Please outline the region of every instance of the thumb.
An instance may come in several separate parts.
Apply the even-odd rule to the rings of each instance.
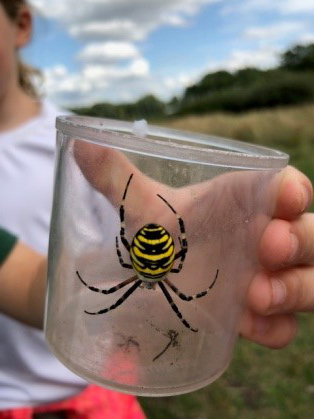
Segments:
[[[159,184],[143,174],[122,152],[115,149],[98,145],[81,140],[75,140],[73,152],[75,160],[87,181],[98,191],[104,195],[114,206],[118,207],[121,203],[124,190],[127,182],[131,174],[133,174],[132,183],[132,189],[136,191],[136,194],[131,194],[128,197],[129,206],[134,212],[133,216],[136,216],[136,210],[147,204],[152,196],[152,191],[160,189]]]

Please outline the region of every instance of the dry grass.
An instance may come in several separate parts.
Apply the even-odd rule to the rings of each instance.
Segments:
[[[218,113],[198,116],[194,115],[165,121],[166,125],[173,128],[182,129],[198,132],[227,137],[236,138],[240,140],[249,141],[269,145],[269,143],[275,144],[279,142],[294,141],[300,138],[305,138],[314,141],[313,121],[314,113],[314,105],[308,105],[304,106],[287,108],[277,108],[270,110],[254,111],[243,114],[228,114]]]
[[[314,132],[313,128],[314,116],[314,104],[301,106],[249,112],[244,114],[229,114],[219,113],[204,115],[194,115],[178,118],[170,118],[161,122],[161,124],[171,128],[180,129],[242,140],[275,148],[285,151],[291,156],[291,163],[307,174],[314,183]]]
[[[280,149],[287,152],[291,158],[291,163],[303,171],[314,181],[314,131],[313,127],[314,117],[314,104],[301,106],[258,111],[253,111],[243,114],[228,114],[218,113],[199,116],[195,115],[173,119],[164,120],[161,124],[172,128],[181,129],[237,139]]]

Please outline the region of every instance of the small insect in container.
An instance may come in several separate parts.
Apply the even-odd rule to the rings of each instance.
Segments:
[[[139,395],[160,396],[180,394],[198,389],[210,383],[220,376],[229,364],[237,336],[239,321],[245,302],[245,295],[251,280],[258,268],[257,249],[260,237],[272,215],[277,173],[288,164],[288,156],[277,151],[234,141],[149,126],[139,134],[131,123],[75,116],[57,118],[58,152],[49,251],[48,284],[45,327],[46,338],[56,356],[70,369],[86,379],[112,389]]]

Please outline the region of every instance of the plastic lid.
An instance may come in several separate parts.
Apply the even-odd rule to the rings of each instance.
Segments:
[[[63,133],[72,137],[89,141],[98,144],[126,151],[164,158],[208,165],[256,170],[263,170],[282,169],[287,165],[289,158],[287,154],[276,150],[234,140],[191,132],[170,129],[152,125],[147,125],[146,136],[138,135],[133,123],[108,119],[80,116],[59,116],[56,121],[56,128]]]

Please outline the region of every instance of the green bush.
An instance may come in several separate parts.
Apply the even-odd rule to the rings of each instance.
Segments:
[[[160,101],[152,95],[149,95],[142,98],[135,103],[131,104],[123,104],[115,105],[108,103],[103,103],[97,104],[89,108],[80,108],[72,109],[72,111],[76,113],[81,115],[85,115],[123,120],[146,119],[151,119],[160,117],[165,115],[166,105]]]
[[[192,113],[199,114],[214,111],[220,111],[241,112],[251,109],[255,109],[287,105],[308,103],[314,101],[314,73],[297,73],[280,70],[267,71],[252,83],[248,83],[247,86],[239,84],[231,88],[213,92],[202,97],[195,101],[187,100],[183,100],[180,105],[179,110],[175,113],[179,115]]]

